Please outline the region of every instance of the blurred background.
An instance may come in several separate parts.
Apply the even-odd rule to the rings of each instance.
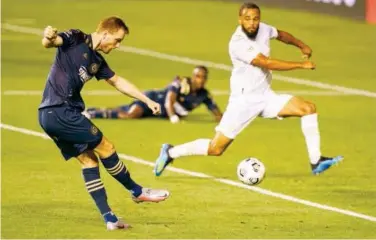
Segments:
[[[189,76],[195,65],[202,64],[210,68],[208,88],[222,110],[226,108],[231,64],[228,54],[228,42],[237,25],[238,9],[243,1],[228,1],[184,0],[180,1],[114,0],[2,0],[1,54],[2,192],[2,237],[9,238],[376,238],[376,181],[374,177],[376,168],[376,24],[376,0],[254,0],[261,6],[262,21],[288,32],[307,43],[313,50],[313,61],[318,65],[315,71],[274,72],[273,88],[278,92],[288,92],[316,103],[319,113],[323,154],[332,155],[342,154],[346,158],[341,165],[318,177],[312,177],[299,119],[279,121],[258,119],[240,134],[225,154],[218,158],[189,157],[175,162],[173,166],[179,170],[167,171],[162,178],[155,178],[151,167],[163,142],[178,144],[198,138],[212,138],[216,123],[204,106],[197,109],[184,121],[176,125],[160,119],[126,120],[94,120],[95,124],[113,141],[134,179],[147,186],[164,187],[172,192],[171,200],[159,205],[136,205],[132,203],[127,192],[103,170],[102,176],[111,204],[117,213],[135,227],[131,230],[122,232],[106,232],[93,203],[85,191],[79,165],[74,161],[64,162],[53,142],[42,138],[37,118],[37,110],[48,72],[55,55],[55,49],[44,49],[41,45],[41,33],[48,24],[62,31],[76,27],[87,33],[93,32],[101,19],[113,15],[121,16],[130,28],[130,35],[122,42],[122,47],[105,57],[115,72],[131,81],[144,90],[165,87],[176,75]],[[111,107],[128,103],[132,100],[116,93],[107,83],[91,80],[85,86],[83,96],[87,106]],[[259,158],[266,166],[266,179],[256,188],[239,187],[236,175],[236,166],[243,159],[250,156]],[[301,60],[300,50],[273,40],[271,57],[293,61]],[[319,204],[335,207],[329,208]]]

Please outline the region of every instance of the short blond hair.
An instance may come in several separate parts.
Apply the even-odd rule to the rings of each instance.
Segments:
[[[111,16],[100,21],[100,22],[97,27],[96,32],[102,32],[106,30],[110,32],[111,33],[118,31],[119,29],[123,29],[128,35],[129,33],[129,29],[125,23],[121,18],[115,16]]]

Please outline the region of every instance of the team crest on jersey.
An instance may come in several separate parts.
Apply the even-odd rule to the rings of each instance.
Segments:
[[[93,75],[95,75],[97,73],[99,66],[99,64],[95,63],[94,63],[90,65],[89,69],[89,73]]]
[[[91,131],[92,135],[97,135],[98,133],[98,128],[97,127],[93,125],[92,127],[91,125]]]
[[[85,83],[91,79],[92,77],[88,72],[86,68],[83,66],[82,65],[79,69],[79,73],[78,73],[82,82]]]
[[[87,59],[88,57],[88,53],[84,53],[83,56],[84,59]]]

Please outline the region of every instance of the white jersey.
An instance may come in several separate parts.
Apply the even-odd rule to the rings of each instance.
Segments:
[[[240,26],[238,26],[229,43],[229,53],[233,66],[230,82],[231,96],[236,96],[240,94],[255,95],[263,94],[269,90],[271,85],[271,71],[257,67],[250,64],[253,59],[260,53],[268,57],[270,56],[270,39],[276,38],[278,35],[277,29],[264,23],[260,23],[257,37],[253,40],[247,37]]]

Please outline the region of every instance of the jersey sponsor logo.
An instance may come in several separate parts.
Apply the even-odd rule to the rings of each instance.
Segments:
[[[79,75],[82,82],[85,83],[90,80],[93,76],[90,75],[87,70],[84,66],[82,66],[79,68],[79,72],[78,75]]]

